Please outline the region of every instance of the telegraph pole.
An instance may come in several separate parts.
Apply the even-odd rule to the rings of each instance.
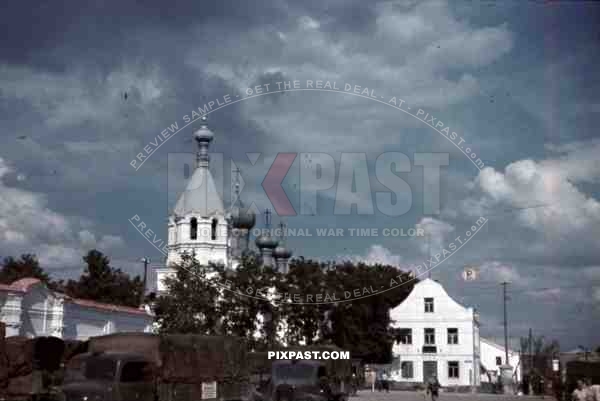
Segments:
[[[427,253],[428,261],[432,260],[431,259],[431,239],[430,234],[428,229],[427,234]],[[431,279],[431,271],[432,267],[430,266],[429,265],[428,274],[428,278]]]
[[[502,283],[503,289],[503,294],[504,316],[504,329],[505,351],[505,364],[509,366],[508,351],[508,339],[507,318],[507,286],[508,282],[504,282]]]
[[[529,367],[530,374],[533,369],[533,351],[532,353],[533,347],[533,341],[532,328],[530,328],[529,331],[529,351],[530,369]]]
[[[140,260],[144,263],[143,288],[142,292],[140,296],[140,305],[143,304],[147,286],[147,274],[148,264],[150,263],[150,259],[146,257],[145,257]]]

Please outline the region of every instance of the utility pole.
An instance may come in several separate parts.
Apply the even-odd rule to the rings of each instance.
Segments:
[[[503,289],[503,294],[504,316],[504,329],[505,351],[505,364],[509,366],[508,351],[508,338],[507,317],[507,286],[508,282],[504,282],[502,283]]]
[[[148,264],[150,263],[150,259],[146,257],[145,257],[140,260],[144,263],[143,288],[142,292],[140,296],[140,305],[143,304],[147,286],[147,274]]]
[[[533,341],[532,328],[530,328],[529,331],[529,342],[528,340],[529,348],[529,357],[530,365],[529,369],[530,375],[533,368],[533,360],[534,362],[533,354],[532,349],[533,351]]]
[[[428,230],[427,237],[428,255],[428,261],[431,260],[431,239],[429,231]],[[431,271],[432,267],[430,265],[428,273],[428,278],[431,279]]]

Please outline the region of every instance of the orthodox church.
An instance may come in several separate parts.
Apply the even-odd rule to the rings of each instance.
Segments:
[[[283,235],[278,240],[266,232],[257,237],[253,248],[250,238],[252,230],[256,223],[256,214],[249,208],[244,206],[239,196],[239,183],[235,183],[235,195],[229,208],[226,208],[217,188],[209,167],[210,158],[208,150],[214,136],[207,124],[207,118],[203,115],[200,128],[192,134],[198,145],[196,167],[184,191],[180,195],[168,219],[168,238],[166,266],[155,269],[155,289],[159,293],[164,291],[163,279],[174,272],[172,265],[180,262],[183,254],[193,255],[200,264],[216,263],[234,270],[239,266],[243,257],[250,253],[257,253],[264,265],[276,267],[280,272],[286,273],[292,252],[286,248]],[[265,224],[270,227],[270,211],[265,212]]]

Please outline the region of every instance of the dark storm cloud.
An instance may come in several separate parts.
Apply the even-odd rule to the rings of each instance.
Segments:
[[[2,59],[11,63],[30,62],[44,64],[44,60],[35,56],[37,52],[57,47],[67,46],[77,51],[84,51],[90,47],[97,50],[110,50],[113,46],[126,43],[128,34],[139,29],[163,32],[184,31],[192,25],[201,24],[207,21],[219,21],[224,24],[234,26],[237,30],[242,31],[258,24],[271,23],[286,18],[287,12],[285,3],[279,1],[263,2],[239,2],[234,0],[208,1],[177,0],[166,2],[158,0],[146,1],[142,3],[113,1],[92,3],[73,0],[64,0],[57,2],[46,2],[28,1],[8,2],[0,15],[0,45],[3,50]]]

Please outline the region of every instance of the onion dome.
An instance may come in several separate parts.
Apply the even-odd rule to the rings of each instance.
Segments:
[[[246,213],[240,213],[240,215],[232,217],[232,224],[234,228],[243,229],[249,229],[253,228],[255,224],[256,218],[255,214],[250,211]]]
[[[279,245],[279,246],[275,248],[273,252],[273,256],[277,259],[288,259],[292,256],[292,252],[288,249],[281,245]]]
[[[268,235],[260,235],[256,240],[256,244],[259,249],[264,249],[262,248],[270,249],[274,249],[278,246],[278,241]]]
[[[207,125],[207,117],[202,115],[201,120],[202,122],[200,128],[194,132],[194,138],[199,142],[201,142],[208,143],[212,141],[214,137],[214,134],[210,130]]]
[[[236,207],[232,213],[231,219],[231,223],[234,228],[251,230],[254,226],[256,221],[256,217],[255,213],[251,210],[247,209],[241,209]]]

